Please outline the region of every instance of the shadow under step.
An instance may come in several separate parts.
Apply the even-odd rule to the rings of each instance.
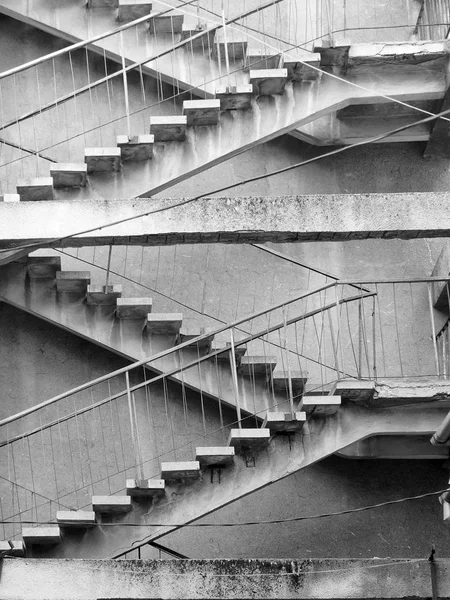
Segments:
[[[289,392],[289,378],[291,381],[293,393],[297,395],[303,393],[306,384],[308,379],[308,373],[304,371],[293,371],[279,370],[275,369],[272,374],[273,390],[280,391]]]
[[[167,481],[176,481],[190,479],[198,479],[200,475],[200,463],[197,461],[187,461],[181,462],[165,462],[161,463],[161,478]]]
[[[272,95],[280,95],[284,93],[287,80],[287,69],[262,69],[250,70],[250,81],[253,87],[253,92],[259,96]]]
[[[187,117],[185,116],[152,116],[150,119],[150,132],[154,137],[155,142],[170,141],[184,141],[186,137]]]
[[[149,21],[149,33],[154,34],[156,33],[167,34],[181,33],[184,20],[184,14],[180,13],[173,13],[169,14],[160,15],[156,16]]]
[[[109,172],[120,171],[121,167],[121,149],[118,147],[112,147],[110,148],[85,148],[84,161],[87,164],[87,173],[104,172]]]
[[[151,313],[147,315],[147,320],[146,327],[149,333],[157,335],[174,334],[178,335],[182,324],[183,317],[182,313]]]
[[[201,327],[197,328],[195,326],[191,326],[185,324],[184,323],[180,329],[178,339],[178,343],[183,343],[191,341],[189,340],[194,340],[198,337],[207,333],[205,328]],[[197,342],[193,342],[187,347],[195,347],[199,349],[206,349],[207,352],[209,352],[211,347],[212,342],[214,339],[214,334],[212,334]]]
[[[116,304],[116,316],[120,319],[147,319],[148,314],[152,312],[152,298],[148,297],[134,298],[126,298],[118,297]]]
[[[22,530],[22,537],[26,547],[35,545],[44,546],[52,546],[61,543],[61,531],[59,526],[46,526],[44,527],[24,527]]]
[[[83,163],[55,163],[50,168],[50,174],[53,180],[53,188],[76,187],[85,187],[87,184],[87,164]]]
[[[117,19],[121,22],[128,22],[145,16],[151,13],[152,7],[152,3],[145,0],[119,0],[118,13]]]
[[[306,422],[306,411],[294,412],[294,414],[281,412],[271,412],[267,413],[263,423],[263,427],[267,428],[271,431],[286,432],[293,432],[302,430],[305,422]]]
[[[38,279],[42,278],[49,279],[55,279],[57,271],[61,271],[61,258],[58,256],[28,256],[26,261],[27,267],[27,274],[30,279]]]
[[[75,510],[73,511],[57,511],[56,519],[58,524],[61,528],[84,529],[95,526],[96,520],[95,511],[89,511]]]
[[[41,177],[23,181],[19,181],[16,187],[17,194],[19,194],[21,201],[41,201],[54,200],[53,181],[52,177]]]
[[[335,414],[341,404],[341,396],[336,396],[327,395],[325,396],[303,396],[302,405],[303,410],[308,414],[320,415],[321,416],[326,416]]]
[[[92,505],[95,513],[116,515],[129,512],[132,510],[131,497],[127,495],[128,496],[92,496]]]
[[[245,57],[244,71],[248,71],[251,69],[261,70],[272,69],[278,69],[284,66],[283,56],[279,53],[267,52],[267,50],[259,48],[254,48],[250,47],[247,50]]]
[[[75,293],[85,296],[91,280],[91,273],[88,271],[56,271],[56,287],[58,292],[63,293]]]
[[[141,161],[153,158],[153,154],[154,136],[149,134],[147,135],[141,135],[129,137],[128,135],[120,135],[116,137],[116,142],[121,151],[121,157],[122,161]]]
[[[277,358],[274,356],[243,356],[240,362],[239,369],[240,373],[246,376],[259,376],[257,375],[271,376],[277,364]]]
[[[187,100],[183,102],[183,115],[186,116],[188,127],[193,126],[213,126],[218,124],[220,115],[221,103],[219,99],[210,99],[206,100]]]
[[[217,88],[215,94],[217,99],[219,99],[221,104],[221,110],[245,110],[250,108],[253,94],[253,86],[250,84],[243,84],[238,86],[228,86]]]
[[[92,284],[87,286],[87,304],[93,306],[97,306],[101,305],[106,306],[111,306],[116,305],[117,299],[121,297],[122,293],[122,285],[116,284],[105,286],[96,284]]]
[[[147,479],[143,480],[127,479],[126,482],[126,491],[128,496],[135,497],[152,497],[164,494],[165,490],[165,483],[164,479]]]
[[[201,467],[206,466],[218,466],[232,464],[235,456],[235,449],[231,446],[224,447],[196,447],[196,459],[200,464]]]

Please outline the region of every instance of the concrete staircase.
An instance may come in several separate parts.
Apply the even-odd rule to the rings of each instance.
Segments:
[[[161,479],[140,481],[130,479],[126,483],[126,495],[94,496],[90,510],[58,511],[55,517],[55,524],[42,527],[23,527],[22,539],[12,542],[11,553],[36,558],[96,558],[119,557],[133,549],[155,540],[185,524],[190,523],[236,500],[301,469],[364,438],[383,432],[387,434],[426,435],[435,430],[448,410],[438,404],[413,404],[392,409],[388,407],[370,408],[350,402],[344,406],[329,406],[326,414],[314,413],[307,418],[304,413],[286,417],[286,429],[271,426],[271,415],[266,416],[266,427],[258,429],[230,429],[228,446],[196,448],[195,459],[161,464]]]

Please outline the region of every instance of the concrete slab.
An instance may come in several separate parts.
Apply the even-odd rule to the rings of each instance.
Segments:
[[[92,496],[92,502],[93,510],[98,513],[107,514],[119,514],[129,512],[132,510],[131,496]]]
[[[280,53],[273,53],[261,48],[248,47],[245,57],[244,70],[248,71],[251,69],[276,69],[284,67],[283,55]]]
[[[87,168],[88,173],[99,172],[108,172],[119,171],[121,166],[120,164],[121,160],[121,148],[112,147],[110,148],[85,148],[85,154],[84,158]]]
[[[1,196],[0,197],[0,202],[19,202],[20,200],[20,195],[18,194],[6,194]]]
[[[196,459],[200,464],[202,466],[211,466],[232,464],[234,459],[235,453],[234,447],[229,446],[227,447],[196,447]]]
[[[96,517],[94,511],[71,510],[72,511],[57,511],[56,519],[60,527],[69,528],[78,528],[83,529],[94,526],[96,522]]]
[[[53,184],[54,188],[73,187],[85,187],[87,183],[87,164],[81,163],[54,163],[50,168],[50,174],[53,179]]]
[[[121,149],[121,157],[122,161],[139,161],[151,159],[153,156],[153,152],[154,136],[149,134],[144,135],[139,135],[130,137],[126,135],[119,135],[116,139],[117,146]]]
[[[307,414],[318,416],[327,416],[335,414],[341,404],[341,396],[333,395],[327,395],[325,396],[303,396],[302,403],[302,407]]]
[[[119,0],[118,13],[118,21],[123,22],[133,21],[134,20],[142,17],[150,13],[152,9],[152,3],[145,0]]]
[[[118,8],[119,2],[119,0],[87,0],[87,7],[90,8],[109,8],[111,9]]]
[[[47,278],[55,279],[57,271],[61,271],[61,258],[58,256],[28,256],[26,261],[27,267],[27,274],[30,279]]]
[[[259,448],[267,445],[270,439],[270,430],[267,428],[247,428],[243,429],[231,429],[228,441],[228,445],[234,447],[235,449],[252,448]]]
[[[88,285],[90,284],[91,278],[91,273],[88,271],[56,271],[56,286],[59,293],[75,293],[86,294]]]
[[[134,497],[151,497],[158,496],[164,494],[165,488],[165,481],[162,479],[148,479],[144,480],[126,479],[126,487],[127,495]]]
[[[208,126],[217,125],[219,121],[220,111],[220,99],[213,99],[211,100],[188,100],[183,102],[183,115],[185,115],[187,119],[187,126]]]
[[[161,463],[161,478],[167,481],[172,481],[188,479],[198,479],[200,475],[200,463],[197,461],[173,462],[165,462]]]
[[[282,95],[284,92],[287,79],[287,69],[281,68],[283,69],[272,69],[250,70],[249,74],[254,93],[260,95]]]
[[[216,98],[220,100],[220,104],[221,110],[245,110],[251,108],[251,101],[253,94],[253,86],[250,84],[247,85],[233,86],[227,86],[216,88]]]
[[[59,526],[45,526],[41,527],[22,527],[22,537],[26,546],[40,545],[41,546],[50,546],[58,544],[61,542],[61,531]]]
[[[320,53],[314,53],[302,52],[298,50],[289,51],[289,53],[285,58],[283,67],[287,69],[288,75],[288,79],[295,81],[312,81],[317,79],[321,72],[316,69],[320,69],[320,65],[321,57]]]
[[[92,284],[87,287],[87,305],[100,305],[111,306],[116,304],[117,298],[120,298],[122,294],[122,285],[118,284],[108,285],[106,289],[104,285]]]
[[[117,306],[116,313],[117,318],[122,319],[146,319],[148,314],[152,312],[152,298],[147,297],[135,298],[126,298],[118,297],[116,303]]]
[[[53,200],[54,195],[53,190],[53,181],[52,177],[42,177],[29,180],[19,181],[16,187],[17,194],[19,194],[21,201],[42,201]]]
[[[182,32],[182,28],[184,20],[184,14],[180,13],[170,12],[172,13],[156,16],[149,21],[149,33],[154,34],[179,34]]]
[[[273,372],[276,366],[277,362],[276,356],[243,356],[240,362],[239,369],[240,373],[246,376],[256,376],[261,375],[268,376]]]
[[[186,116],[152,116],[150,119],[150,133],[154,135],[154,139],[156,142],[165,141],[184,141],[186,136],[187,119]]]
[[[6,541],[0,541],[0,553],[5,554],[9,556],[23,557],[25,555],[25,551],[24,542],[21,540],[10,540]]]
[[[271,412],[267,413],[263,423],[263,427],[267,428],[271,431],[276,431],[293,432],[302,430],[303,426],[306,421],[306,412],[302,411],[298,411],[292,417],[291,413],[277,412]]]
[[[206,32],[203,35],[189,42],[189,43],[186,47],[188,50],[192,49],[201,51],[203,55],[210,55],[212,51],[214,42],[215,31],[208,30],[206,25],[201,24],[200,29],[198,26],[194,27],[188,24],[182,24],[181,40],[185,40],[194,36],[202,32]]]
[[[305,370],[303,372],[292,370],[290,372],[282,370],[275,369],[272,374],[272,381],[274,389],[287,392],[289,389],[289,374],[293,392],[296,394],[302,393],[308,380],[308,374]]]
[[[178,334],[182,324],[183,317],[182,313],[152,313],[147,315],[147,320],[146,327],[149,332],[153,334],[169,334],[173,333]]]

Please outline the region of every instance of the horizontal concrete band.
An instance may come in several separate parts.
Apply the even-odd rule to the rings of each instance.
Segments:
[[[232,560],[119,560],[16,560],[4,560],[2,571],[2,599],[7,600],[17,599],[28,600],[131,598],[199,599],[203,598],[232,599],[252,598],[269,599],[324,599],[427,598],[431,596],[430,566],[427,560],[351,559]],[[447,597],[450,586],[450,559],[437,560],[437,582],[441,598]]]
[[[450,237],[450,193],[402,193],[397,194],[323,195],[267,197],[204,198],[176,208],[169,208],[181,200],[168,198],[112,200],[25,202],[0,204],[0,249],[41,239],[43,246],[52,239],[99,227],[103,229],[54,245],[67,247],[103,244],[152,245],[219,242],[224,243],[323,241],[335,241],[374,238]],[[170,209],[152,215],[105,228],[105,225],[162,207]]]

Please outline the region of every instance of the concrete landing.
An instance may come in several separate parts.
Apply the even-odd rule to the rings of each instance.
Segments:
[[[202,466],[216,466],[232,464],[234,459],[235,453],[234,447],[196,447],[196,459],[200,464]]]
[[[128,512],[132,510],[131,497],[127,496],[92,496],[92,503],[93,511],[97,513],[108,514],[119,514]]]

